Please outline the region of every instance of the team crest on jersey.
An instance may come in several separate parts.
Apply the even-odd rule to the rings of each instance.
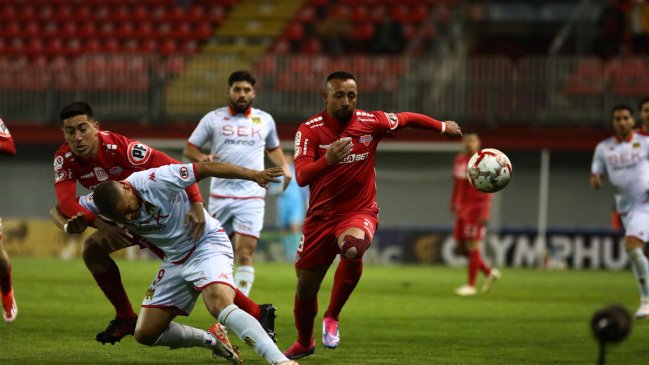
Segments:
[[[149,287],[146,293],[145,298],[147,300],[153,300],[155,293],[155,288],[153,287]]]
[[[386,117],[388,118],[389,124],[390,129],[393,130],[398,126],[398,117],[393,113],[385,113]]]
[[[635,148],[640,148],[641,146],[640,142],[637,142],[637,141],[633,143],[632,147]]]
[[[295,147],[294,158],[299,156],[301,152],[300,141],[301,143],[301,133],[302,132],[298,131],[295,136]]]
[[[64,160],[62,156],[57,156],[54,161],[54,163],[53,165],[55,170],[60,170],[63,166]]]
[[[130,163],[135,166],[142,165],[148,162],[152,154],[152,149],[144,144],[137,142],[133,142],[129,144],[127,151],[127,155]]]
[[[181,167],[179,171],[180,177],[184,180],[190,179],[189,178],[189,172],[187,168],[185,167]]]
[[[108,178],[109,178],[107,173],[103,168],[99,167],[95,167],[93,170],[98,181],[102,182],[108,180]]]
[[[370,142],[373,140],[373,136],[371,135],[364,135],[359,138],[359,141],[366,146],[369,146]]]
[[[261,125],[261,118],[257,116],[253,116],[252,119],[252,123],[256,125]]]
[[[59,170],[55,172],[55,183],[60,181],[64,180],[67,176],[66,172],[63,170]]]
[[[0,119],[0,135],[5,135],[5,136],[9,135],[9,131],[5,124],[4,123],[2,119]]]

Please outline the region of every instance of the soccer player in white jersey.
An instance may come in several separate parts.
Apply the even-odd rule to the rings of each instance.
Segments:
[[[254,85],[256,80],[248,71],[236,71],[231,74],[228,80],[229,88],[229,105],[207,113],[201,120],[189,138],[183,153],[189,160],[196,162],[217,160],[255,170],[264,169],[264,150],[275,166],[282,167],[284,171],[284,190],[288,185],[292,177],[280,146],[275,123],[271,115],[252,106],[255,95]],[[208,210],[211,216],[221,221],[228,235],[233,236],[235,251],[235,258],[238,266],[235,272],[235,282],[238,289],[248,296],[254,281],[253,255],[263,224],[266,191],[250,181],[213,178],[211,182]],[[203,154],[200,149],[211,142],[210,154]]]
[[[133,337],[140,343],[151,346],[167,346],[171,348],[200,347],[211,349],[214,355],[226,358],[232,365],[241,363],[237,351],[232,347],[222,326],[229,328],[271,364],[297,364],[284,356],[256,319],[233,304],[235,292],[232,274],[233,254],[232,246],[219,221],[211,217],[207,219],[203,234],[197,241],[190,235],[184,218],[191,207],[191,203],[184,189],[203,177],[212,176],[250,180],[264,189],[269,182],[277,182],[276,177],[283,175],[283,170],[279,168],[257,171],[219,162],[205,162],[194,164],[174,164],[137,172],[122,181],[109,181],[99,184],[92,194],[80,197],[79,202],[82,206],[126,227],[160,249],[164,254],[163,262],[144,299]],[[172,321],[178,315],[188,315],[192,310],[198,297],[201,292],[208,311],[219,321],[208,332]]]
[[[649,138],[640,135],[633,130],[635,122],[631,108],[625,105],[619,105],[612,110],[612,124],[614,132],[614,136],[604,140],[598,144],[595,150],[592,163],[590,184],[593,188],[598,189],[602,186],[602,176],[607,174],[609,182],[618,190],[615,197],[616,203],[616,209],[621,215],[625,231],[624,242],[625,249],[630,259],[632,270],[637,280],[641,296],[641,304],[636,314],[637,318],[649,317],[649,261],[642,251],[643,243],[649,241]]]

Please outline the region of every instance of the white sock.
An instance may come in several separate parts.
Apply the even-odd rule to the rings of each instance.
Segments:
[[[236,287],[248,297],[254,282],[254,268],[251,266],[240,266],[235,270],[234,277]]]
[[[180,324],[176,322],[171,322],[168,328],[163,332],[152,346],[167,346],[171,349],[193,347],[202,347],[211,349],[214,347],[216,339],[206,331],[192,327]]]
[[[227,327],[247,344],[253,347],[256,352],[267,360],[269,363],[274,364],[281,361],[289,361],[278,348],[261,326],[257,320],[244,311],[240,309],[235,305],[231,304],[220,313],[218,319],[221,324]]]
[[[643,252],[641,248],[636,248],[627,252],[630,259],[632,270],[638,282],[639,287],[641,295],[643,301],[649,300],[649,261]]]

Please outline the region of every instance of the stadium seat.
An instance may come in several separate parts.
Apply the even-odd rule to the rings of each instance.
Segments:
[[[17,19],[23,22],[28,22],[36,19],[37,15],[34,9],[31,5],[23,4],[22,4],[19,9],[17,16]]]
[[[78,31],[78,36],[85,39],[91,39],[96,37],[98,33],[97,27],[96,26],[94,22],[84,22],[81,26],[81,27]]]
[[[54,14],[52,18],[59,23],[65,23],[71,21],[73,18],[73,12],[71,6],[67,5],[66,5],[59,7]]]
[[[0,8],[0,20],[3,24],[10,21],[15,21],[17,17],[17,13],[16,9],[14,5],[7,5]]]
[[[284,33],[283,38],[289,41],[298,41],[303,39],[305,34],[304,35],[304,31],[302,23],[296,22],[292,22],[294,23],[289,24]]]

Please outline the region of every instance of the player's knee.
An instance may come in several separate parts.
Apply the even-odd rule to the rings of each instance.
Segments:
[[[151,346],[156,342],[159,337],[160,337],[161,333],[155,332],[155,333],[150,330],[138,326],[135,330],[134,335],[135,340],[139,343],[144,345]]]
[[[361,258],[367,250],[371,244],[371,240],[366,237],[362,238],[358,238],[351,235],[346,235],[343,239],[343,244],[341,248],[341,256],[345,258],[352,259]]]

